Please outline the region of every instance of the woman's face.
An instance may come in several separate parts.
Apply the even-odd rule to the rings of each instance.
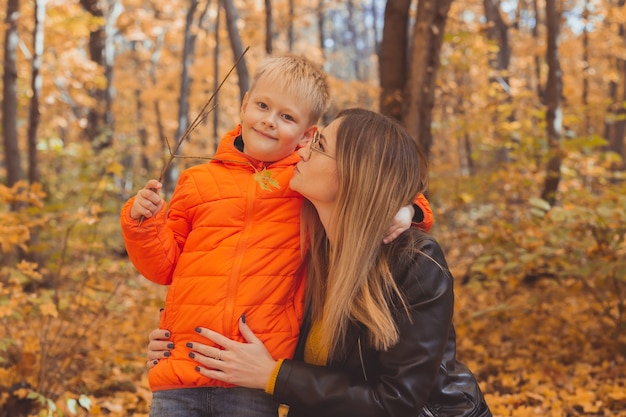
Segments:
[[[321,205],[334,204],[337,198],[338,186],[337,166],[335,157],[336,153],[336,132],[342,120],[335,120],[321,131],[319,135],[298,151],[301,160],[296,166],[290,185],[292,189],[300,193],[319,209]]]

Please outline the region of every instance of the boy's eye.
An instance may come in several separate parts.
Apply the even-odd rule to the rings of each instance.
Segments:
[[[295,120],[292,116],[287,114],[283,114],[283,116],[282,116],[285,120],[290,121],[295,121]]]
[[[269,107],[263,102],[258,102],[258,104],[257,104],[259,108],[266,109]]]

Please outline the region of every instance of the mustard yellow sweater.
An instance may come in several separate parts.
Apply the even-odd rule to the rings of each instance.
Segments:
[[[321,343],[322,332],[321,331],[321,320],[313,322],[309,333],[306,340],[304,351],[304,359],[305,363],[317,365],[326,365],[328,354],[328,350],[323,347]],[[276,381],[283,359],[279,359],[275,367],[270,379],[267,384],[265,389],[266,393],[272,395],[274,391]]]

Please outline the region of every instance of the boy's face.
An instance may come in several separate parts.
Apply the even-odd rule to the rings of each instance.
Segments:
[[[252,91],[245,94],[241,110],[242,130],[242,136],[244,143],[244,153],[257,161],[271,162],[283,159],[305,144],[315,131],[315,126],[311,125],[310,116],[310,107],[279,86],[261,79],[257,81]]]

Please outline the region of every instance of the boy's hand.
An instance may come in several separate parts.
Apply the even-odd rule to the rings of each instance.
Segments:
[[[130,213],[131,218],[136,220],[142,217],[149,218],[154,215],[163,207],[164,203],[160,195],[160,191],[162,187],[161,183],[155,179],[152,179],[147,182],[145,187],[138,192],[131,208]]]
[[[412,205],[408,205],[401,208],[394,218],[394,219],[390,227],[386,230],[386,235],[383,240],[383,244],[387,244],[391,242],[395,239],[402,233],[410,228],[411,226],[414,213],[414,209]]]

